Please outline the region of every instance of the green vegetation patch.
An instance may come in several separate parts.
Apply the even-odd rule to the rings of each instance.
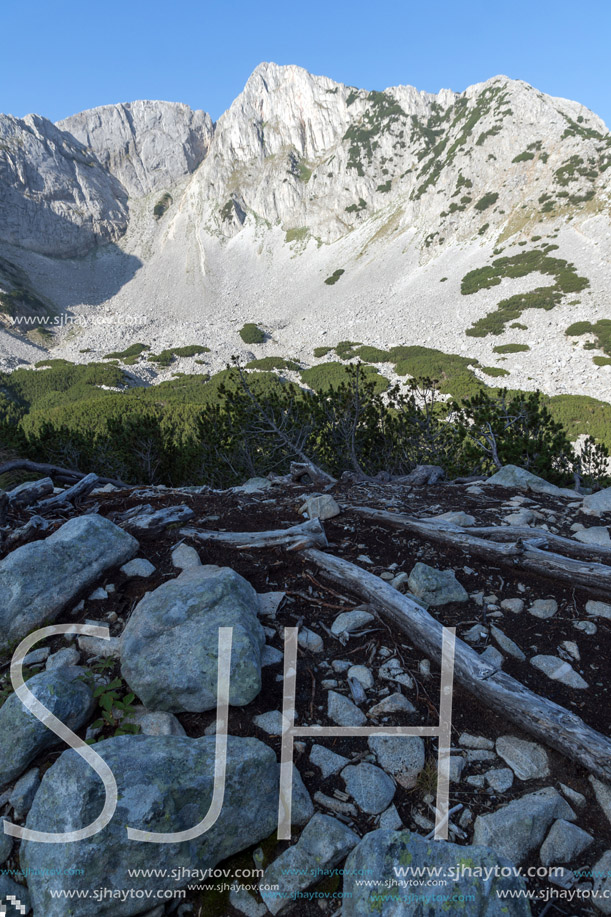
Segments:
[[[261,344],[265,342],[267,335],[259,326],[254,323],[247,323],[240,329],[239,334],[244,343],[249,344]]]
[[[522,277],[534,272],[553,276],[555,280],[554,284],[510,297],[499,302],[496,311],[486,315],[466,331],[467,335],[477,337],[502,334],[507,323],[518,320],[526,309],[535,308],[549,310],[559,304],[565,294],[579,292],[589,286],[588,279],[578,275],[573,264],[563,259],[550,257],[551,246],[544,246],[542,250],[537,249],[520,253],[516,255],[497,259],[490,265],[471,271],[463,277],[461,284],[461,294],[470,295],[484,289],[488,289],[501,283],[502,279]]]
[[[566,329],[565,334],[568,336],[580,336],[589,333],[595,336],[596,340],[594,346],[602,350],[606,355],[611,357],[611,319],[602,319],[594,323],[587,321],[582,321],[574,323]]]
[[[280,370],[287,370],[298,371],[300,368],[300,364],[292,360],[285,359],[280,357],[270,356],[253,360],[247,364],[247,369],[257,369],[265,371]]]
[[[393,126],[402,119],[406,119],[407,115],[399,104],[389,93],[374,91],[367,94],[367,108],[360,119],[349,127],[345,134],[343,139],[349,143],[347,168],[356,170],[359,177],[364,175],[364,163],[372,161],[374,152],[379,146],[379,138],[382,133],[392,132]],[[397,138],[399,142],[403,143],[403,132],[399,131]],[[350,94],[348,104],[352,103]]]
[[[487,209],[491,206],[497,201],[499,196],[497,192],[488,192],[478,200],[474,206],[476,210],[483,211]]]
[[[286,231],[285,238],[285,243],[298,242],[305,241],[309,235],[309,231],[308,227],[299,227],[295,228],[292,228]]]
[[[490,377],[495,377],[508,376],[510,372],[500,367],[489,367],[483,366],[479,368],[486,375]]]
[[[308,369],[301,372],[301,381],[316,392],[321,392],[347,383],[350,378],[350,367],[338,362],[328,362]],[[373,383],[375,392],[379,393],[386,390],[389,385],[389,379],[379,374],[378,368],[371,366],[363,366],[363,371],[366,381]]]
[[[161,197],[154,206],[153,211],[153,215],[156,220],[160,220],[165,214],[173,203],[173,199],[170,193],[166,192]]]
[[[104,355],[103,359],[117,359],[121,360],[132,357],[137,357],[145,351],[150,349],[148,345],[139,342],[131,345],[129,347],[122,351],[111,352]]]
[[[204,353],[210,352],[210,348],[203,345],[188,345],[183,347],[166,349],[157,354],[151,354],[148,359],[152,362],[163,367],[168,367],[178,357],[192,357]]]
[[[325,347],[326,346],[322,346],[314,349],[313,354],[315,358],[322,358],[332,352],[333,348],[329,346]]]
[[[337,269],[328,277],[324,281],[325,284],[330,285],[334,285],[346,271],[343,269]]]
[[[530,346],[526,344],[510,343],[511,344],[499,345],[495,346],[493,349],[495,353],[503,354],[512,353],[522,352],[526,352],[530,350]]]
[[[528,150],[519,154],[511,160],[514,163],[518,163],[534,159],[534,153]]]

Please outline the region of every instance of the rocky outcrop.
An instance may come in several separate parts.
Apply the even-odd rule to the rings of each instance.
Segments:
[[[216,707],[218,660],[218,627],[233,627],[231,662],[230,704],[243,706],[255,698],[261,687],[261,655],[266,638],[257,617],[259,598],[250,584],[230,568],[193,567],[145,596],[134,610],[122,636],[121,651],[122,674],[134,692],[151,709],[179,712],[202,712]]]
[[[157,101],[140,100],[135,102],[103,106],[85,111],[58,122],[58,128],[69,133],[95,155],[98,160],[123,186],[131,197],[137,198],[155,191],[168,189],[197,168],[206,156],[213,134],[213,124],[209,114],[200,110],[194,111],[185,104]]]
[[[0,647],[18,640],[43,623],[53,621],[64,607],[85,587],[95,582],[103,572],[130,559],[138,550],[138,541],[107,519],[95,513],[71,519],[46,539],[24,545],[11,553],[0,562]]]
[[[128,220],[127,193],[121,185],[103,166],[92,151],[88,150],[74,137],[39,115],[27,115],[23,120],[7,115],[0,115],[0,241],[31,251],[58,257],[70,257],[82,255],[99,243],[115,241],[126,231]]]
[[[35,914],[50,917],[65,917],[65,900],[50,894],[58,889],[82,890],[107,886],[128,892],[123,901],[108,897],[102,900],[84,899],[72,903],[74,917],[126,917],[143,912],[142,896],[128,894],[130,889],[148,890],[160,888],[160,878],[134,878],[128,870],[149,869],[154,851],[155,867],[179,870],[183,866],[187,874],[171,884],[178,889],[189,882],[188,871],[194,868],[205,869],[270,835],[276,826],[279,772],[273,751],[254,738],[228,737],[226,790],[221,814],[211,830],[192,840],[176,844],[150,844],[127,839],[126,826],[153,832],[176,832],[191,829],[204,817],[211,803],[214,780],[215,737],[196,739],[174,736],[124,736],[97,743],[94,749],[112,769],[118,784],[118,804],[114,817],[102,832],[78,843],[79,876],[66,875],[74,860],[74,844],[22,843],[21,866],[30,870],[29,887]],[[104,802],[104,787],[95,773],[73,750],[67,750],[46,773],[27,818],[26,827],[51,832],[66,832],[86,826],[98,816]]]

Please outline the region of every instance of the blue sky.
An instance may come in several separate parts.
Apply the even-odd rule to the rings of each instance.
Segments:
[[[577,99],[611,124],[611,1],[599,0],[576,5],[565,0],[497,0],[452,2],[333,0],[207,2],[203,0],[106,0],[102,3],[3,0],[0,18],[2,45],[0,56],[0,110],[20,117],[32,110],[55,120],[89,107],[141,98],[175,100],[209,111],[215,120],[240,91],[255,66],[263,60],[297,64],[347,84],[375,90],[403,82],[434,93],[443,87],[459,90],[500,73],[529,82],[546,93]]]

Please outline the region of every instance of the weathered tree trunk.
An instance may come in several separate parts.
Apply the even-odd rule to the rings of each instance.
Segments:
[[[590,727],[572,712],[536,694],[515,679],[489,665],[471,647],[456,637],[455,650],[455,680],[479,701],[572,760],[578,762],[604,781],[611,781],[611,741]],[[421,606],[400,593],[378,577],[349,562],[315,549],[307,549],[303,556],[335,583],[355,594],[372,605],[401,631],[423,652],[439,665],[441,661],[442,625]]]
[[[78,471],[51,464],[34,462],[26,459],[15,459],[0,465],[0,475],[13,471],[21,470],[50,476],[55,479],[64,483],[71,483],[85,477],[85,473]],[[110,484],[117,487],[124,488],[128,486],[122,481],[105,477],[99,477],[97,482],[101,485]]]
[[[207,531],[189,528],[181,530],[181,535],[195,538],[200,541],[227,544],[242,549],[262,548],[280,546],[286,547],[290,550],[298,550],[302,548],[313,546],[327,547],[328,543],[320,520],[316,518],[294,526],[284,529],[265,532],[244,532],[240,533],[230,532]]]
[[[513,543],[500,543],[482,538],[456,527],[437,525],[404,515],[358,506],[347,506],[345,508],[373,521],[414,533],[428,540],[462,550],[466,553],[481,557],[497,565],[509,567],[515,570],[527,570],[539,575],[596,593],[607,593],[611,588],[611,566],[591,561],[573,559],[559,554],[549,552],[520,539]]]
[[[184,522],[194,514],[193,510],[185,505],[176,505],[155,511],[143,512],[130,518],[123,522],[124,527],[132,531],[137,535],[144,535],[153,536],[161,533],[170,525]]]
[[[86,495],[100,483],[98,475],[91,473],[82,478],[69,488],[61,493],[42,501],[37,504],[36,508],[39,513],[44,513],[72,502],[78,498]]]

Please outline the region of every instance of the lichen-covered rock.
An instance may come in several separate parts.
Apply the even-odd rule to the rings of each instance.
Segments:
[[[240,706],[250,703],[261,689],[261,658],[266,636],[258,619],[258,597],[251,585],[230,568],[193,567],[147,594],[136,607],[123,633],[121,643],[121,669],[126,682],[146,706],[153,710],[201,712],[215,708],[217,699],[218,647],[218,631],[220,627],[233,627],[229,704]]]
[[[27,709],[16,694],[11,694],[0,709],[0,787],[18,777],[38,754],[48,748],[61,745],[62,741]],[[85,678],[84,669],[77,667],[65,667],[38,673],[26,682],[27,687],[40,703],[74,732],[87,722],[95,706],[92,688]]]
[[[525,891],[525,884],[521,878],[496,876],[495,868],[510,867],[511,863],[494,851],[480,846],[467,846],[429,841],[409,831],[393,831],[380,829],[366,835],[350,854],[345,864],[343,917],[432,917],[444,917],[448,914],[467,914],[471,917],[530,917],[530,907],[526,898],[499,898],[498,891]],[[434,877],[439,868],[447,881],[442,888]],[[414,870],[412,877],[418,876],[417,893],[409,878],[409,868]],[[404,887],[395,869],[407,869]],[[481,870],[489,870],[490,879],[483,882]],[[377,884],[369,885],[361,880],[365,877],[373,879]]]
[[[175,736],[137,736],[127,735],[96,743],[95,750],[113,770],[118,786],[118,806],[113,818],[101,832],[78,843],[79,876],[62,874],[74,864],[75,844],[46,844],[24,841],[21,850],[21,868],[30,870],[29,886],[35,914],[47,917],[66,917],[66,899],[53,898],[50,892],[65,889],[76,891],[107,886],[115,890],[158,889],[160,878],[133,877],[128,871],[150,868],[153,854],[155,867],[168,869],[213,867],[220,861],[272,834],[277,822],[279,768],[273,751],[255,738],[228,737],[226,786],[221,816],[209,831],[190,841],[168,844],[150,844],[129,840],[125,826],[155,832],[178,832],[196,826],[210,807],[214,782],[215,737],[195,739]],[[67,750],[45,774],[25,824],[32,829],[62,833],[86,826],[100,814],[104,800],[104,787],[94,771],[72,750]],[[71,900],[72,917],[126,917],[143,912],[142,899],[132,895],[122,902],[116,898]],[[191,880],[187,877],[172,881],[172,888],[180,888]]]
[[[29,543],[18,548],[0,562],[0,646],[16,641],[44,623],[52,622],[66,605],[84,588],[94,583],[103,572],[126,561],[137,553],[138,541],[107,519],[95,513],[72,518],[46,539]]]
[[[439,606],[453,602],[464,602],[468,600],[468,594],[462,585],[457,580],[453,570],[439,570],[418,561],[413,568],[409,576],[408,584],[410,592],[427,605]]]

